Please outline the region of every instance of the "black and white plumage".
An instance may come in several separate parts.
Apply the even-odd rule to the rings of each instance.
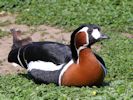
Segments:
[[[22,46],[22,47],[11,50],[8,55],[8,62],[13,63],[19,64],[20,66],[26,68],[27,70],[27,64],[31,61],[35,61],[39,60],[41,61],[52,62],[57,65],[61,65],[60,64],[69,62],[72,58],[72,55],[71,50],[69,45],[65,45],[60,43],[54,42],[48,42],[44,41],[46,42],[33,42],[29,44]],[[98,55],[95,53],[94,53],[97,59],[105,66],[104,60]],[[18,57],[20,60],[20,61],[19,63]],[[22,64],[20,64],[21,61]],[[74,56],[76,57],[75,54]]]
[[[52,42],[48,42],[44,41],[46,42],[33,42],[29,44],[22,46],[22,47],[11,50],[8,56],[8,60],[9,62],[13,62],[19,64],[21,66],[26,68],[27,70],[27,64],[31,61],[37,61],[39,60],[48,62],[52,62],[57,65],[59,65],[63,63],[66,63],[72,59],[70,58],[72,58],[70,49],[68,45],[61,44],[61,43]]]
[[[76,61],[78,57],[77,56],[77,52],[75,52],[75,48],[73,45],[75,34],[81,29],[86,26],[90,28],[89,29],[88,31],[93,31],[93,29],[97,29],[100,30],[98,26],[89,24],[90,25],[82,25],[73,32],[71,36],[70,47],[68,46],[70,45],[65,45],[60,43],[54,42],[33,42],[18,48],[11,50],[8,56],[8,61],[10,62],[14,62],[18,64],[23,67],[24,67],[28,70],[28,74],[36,81],[40,82],[41,83],[50,83],[51,81],[56,84],[59,85],[59,79],[61,71],[64,67],[69,66],[67,64],[72,58],[74,62]],[[55,67],[49,68],[51,69],[45,70],[47,69],[46,66],[43,70],[43,66],[45,62],[51,62],[50,65],[50,67],[53,63]],[[98,61],[104,66],[105,66],[105,64],[102,58],[96,54],[94,53]],[[89,47],[98,40],[92,39],[91,41],[91,36],[89,41],[90,43]],[[35,66],[35,62],[37,64],[36,67],[37,68],[30,68],[31,65]],[[71,65],[71,62],[70,63]]]

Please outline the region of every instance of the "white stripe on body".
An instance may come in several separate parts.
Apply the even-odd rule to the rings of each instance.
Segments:
[[[33,69],[35,69],[47,71],[53,71],[58,70],[62,68],[63,64],[59,65],[55,65],[55,64],[51,62],[47,62],[38,60],[39,61],[31,61],[28,65],[28,69],[26,70],[31,71]]]
[[[36,69],[46,71],[51,71],[60,70],[62,67],[63,67],[63,69],[61,71],[59,77],[58,84],[61,85],[61,79],[64,73],[70,66],[73,62],[73,60],[72,60],[68,62],[64,67],[63,66],[65,64],[58,65],[58,66],[51,62],[37,61],[31,61],[28,65],[28,69],[26,70],[31,71],[32,69]]]
[[[74,63],[73,59],[72,61],[71,59],[63,68],[61,71],[61,72],[59,76],[59,82],[58,80],[59,86],[61,86],[61,79],[64,73],[70,66],[70,65]]]
[[[64,73],[70,66],[70,65],[74,63],[72,59],[71,61],[68,62],[64,67],[63,66],[65,64],[58,65],[58,66],[51,62],[37,61],[31,61],[28,65],[28,69],[26,70],[31,71],[32,69],[36,69],[46,71],[51,71],[60,70],[62,67],[63,67],[63,69],[61,71],[59,77],[58,83],[61,87],[61,80]],[[107,70],[106,69],[102,63],[99,62],[101,61],[98,61],[100,64],[106,76],[107,72]]]
[[[21,48],[19,48],[17,57],[18,61],[19,62],[21,67],[25,68],[22,62],[21,63],[20,54]]]

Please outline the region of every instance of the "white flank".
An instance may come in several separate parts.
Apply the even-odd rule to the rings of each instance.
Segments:
[[[96,39],[100,38],[101,34],[98,29],[93,29],[92,36]]]
[[[12,63],[13,66],[16,67],[21,66],[16,63]]]
[[[37,61],[31,61],[28,65],[28,69],[26,70],[31,71],[33,69],[35,69],[47,71],[53,71],[58,70],[62,68],[63,64],[59,65],[58,66],[51,62]]]
[[[71,61],[68,62],[63,68],[59,76],[59,81],[58,82],[61,87],[61,79],[64,73],[70,66],[70,65],[74,63],[72,59]]]

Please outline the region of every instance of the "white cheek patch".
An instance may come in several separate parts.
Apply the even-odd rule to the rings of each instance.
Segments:
[[[96,39],[100,38],[101,34],[98,29],[93,29],[92,35],[94,39]]]

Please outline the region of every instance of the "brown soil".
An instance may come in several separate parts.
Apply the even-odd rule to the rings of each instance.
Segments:
[[[70,38],[70,33],[72,32],[67,33],[63,31],[64,30],[58,28],[45,25],[33,26],[21,25],[15,24],[16,15],[14,15],[7,13],[3,13],[1,14],[0,12],[0,30],[4,32],[10,32],[11,27],[12,28],[15,28],[21,30],[23,33],[23,35],[21,36],[25,37],[29,36],[31,37],[33,41],[53,41],[62,43],[69,44]],[[25,71],[25,69],[24,69],[19,66],[15,67],[15,66],[12,65],[14,64],[8,63],[7,58],[9,52],[11,48],[12,42],[12,37],[10,33],[10,35],[2,37],[1,39],[0,37],[0,75],[12,74],[19,73]],[[100,50],[101,46],[102,45],[96,45],[94,48],[98,51]]]
[[[121,33],[128,38],[132,39],[133,38],[133,34],[125,33]]]

